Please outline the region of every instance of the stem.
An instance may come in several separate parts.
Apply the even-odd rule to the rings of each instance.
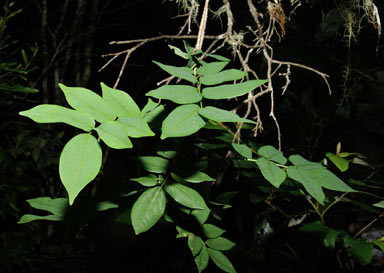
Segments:
[[[330,204],[325,208],[321,214],[324,220],[324,216],[327,211],[334,205],[340,201],[342,200],[340,199],[344,197],[349,193],[347,192],[346,192],[342,194],[339,199],[336,199]]]
[[[311,205],[319,216],[322,223],[324,223],[324,218],[317,205],[314,204],[310,198],[307,198],[305,193],[302,189],[298,190],[301,192],[299,193],[302,193],[306,199]]]

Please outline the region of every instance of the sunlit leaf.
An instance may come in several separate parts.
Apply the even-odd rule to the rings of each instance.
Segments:
[[[182,79],[186,80],[193,83],[197,83],[197,79],[196,78],[193,74],[193,70],[188,67],[179,67],[168,65],[163,64],[155,61],[152,61],[156,64],[162,69],[170,74],[179,78]]]
[[[217,73],[211,74],[206,75],[200,78],[200,82],[205,85],[214,85],[229,81],[238,80],[247,75],[247,73],[243,71],[235,69],[228,69],[230,70],[225,70]]]
[[[178,183],[169,183],[165,185],[165,191],[178,203],[189,208],[198,209],[206,209],[207,207],[206,203],[202,197],[197,191],[193,189]]]
[[[140,196],[133,205],[131,215],[132,224],[136,235],[144,232],[148,230],[155,225],[162,216],[164,214],[166,203],[165,193],[161,187],[155,187],[147,190],[143,193]]]
[[[198,91],[196,87],[185,85],[164,85],[156,89],[150,91],[145,95],[160,99],[165,99],[170,100],[178,104],[187,104],[199,102],[202,100],[202,96]]]
[[[90,131],[95,125],[95,121],[90,114],[67,108],[57,105],[43,104],[35,107],[29,110],[20,112],[19,114],[30,118],[34,121],[38,123],[54,123],[61,122],[81,129],[85,131]]]
[[[99,136],[103,141],[104,143],[110,147],[115,149],[119,149],[132,148],[132,144],[128,136],[127,131],[127,130],[123,124],[117,121],[108,121],[101,124],[95,129],[97,132]]]
[[[232,112],[210,106],[207,106],[199,110],[198,113],[202,116],[208,119],[220,122],[241,122],[257,124],[257,122],[239,117],[238,115]]]
[[[113,109],[118,117],[122,117],[139,116],[141,113],[139,108],[135,102],[129,94],[123,91],[115,89],[109,87],[103,83],[101,83],[102,91],[102,93],[104,100],[108,102],[109,104]]]
[[[208,87],[203,89],[202,92],[203,97],[207,99],[226,99],[233,98],[244,95],[250,92],[268,81],[266,80],[252,80],[241,83],[223,85],[212,87]]]
[[[60,157],[59,168],[59,172],[61,180],[69,196],[69,204],[72,205],[76,197],[84,187],[96,177],[100,169],[102,161],[102,151],[96,139],[92,135],[86,134],[79,134],[71,139],[64,147]]]
[[[256,160],[256,164],[257,164],[264,178],[274,186],[277,188],[285,181],[286,177],[286,173],[278,167],[275,163],[264,158],[260,158]]]
[[[195,133],[205,126],[206,122],[198,113],[199,109],[200,109],[198,105],[192,104],[182,105],[173,110],[167,117],[163,122],[162,126],[162,130],[161,139],[164,139],[170,137],[180,137],[192,135],[194,133]]]

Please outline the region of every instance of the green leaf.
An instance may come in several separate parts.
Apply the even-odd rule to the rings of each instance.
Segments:
[[[99,211],[105,211],[109,209],[118,208],[119,206],[118,204],[108,201],[101,201],[96,204],[96,210]]]
[[[248,146],[244,144],[240,144],[232,143],[232,147],[233,147],[235,151],[245,158],[250,159],[252,158],[252,151]]]
[[[326,157],[333,163],[334,163],[337,168],[341,171],[344,172],[347,170],[348,170],[350,161],[344,158],[328,152],[327,154],[326,152]]]
[[[149,98],[147,103],[142,110],[142,115],[145,121],[149,123],[154,121],[165,109],[164,106],[158,103],[153,102],[151,99],[150,100]]]
[[[71,139],[64,147],[60,157],[59,168],[59,172],[61,180],[69,196],[69,204],[72,205],[76,197],[84,187],[96,177],[100,169],[102,161],[102,151],[96,139],[92,135],[86,134],[79,134]]]
[[[251,80],[245,82],[236,84],[220,85],[220,86],[204,88],[202,92],[203,97],[207,99],[226,99],[233,98],[244,95],[250,92],[256,88],[268,81],[266,80]]]
[[[119,149],[132,148],[132,144],[128,136],[126,127],[121,123],[117,121],[106,121],[98,126],[95,130],[96,130],[99,136],[103,141],[104,143],[110,147],[115,149]]]
[[[193,189],[178,183],[173,183],[169,184],[165,184],[165,191],[178,203],[189,208],[198,209],[206,209],[207,207],[206,203],[202,197],[197,191]]]
[[[230,62],[230,59],[227,58],[220,55],[214,54],[212,54],[208,53],[210,54],[205,54],[205,55],[213,58],[219,61]]]
[[[164,139],[170,137],[180,137],[187,136],[191,135],[195,133],[205,126],[206,122],[200,117],[198,113],[199,109],[200,109],[198,105],[194,104],[189,104],[187,105],[183,105],[176,108],[171,112],[163,122],[162,126],[162,130],[161,139]]]
[[[373,204],[373,206],[381,208],[384,208],[384,200],[382,201],[381,201],[377,203]]]
[[[226,231],[214,225],[210,224],[204,224],[203,226],[202,224],[202,229],[205,236],[210,239],[216,238],[221,236],[221,235]]]
[[[231,273],[236,273],[236,271],[232,264],[226,256],[220,251],[208,248],[208,252],[210,257],[215,264],[221,269],[226,272]]]
[[[292,166],[289,166],[287,170],[287,175],[292,179],[301,183],[309,194],[313,197],[321,204],[323,204],[325,197],[324,193],[318,181],[314,180],[310,173],[305,169],[303,168],[296,168]]]
[[[355,239],[348,235],[344,238],[344,246],[346,247],[347,251],[351,253],[353,258],[360,264],[363,265],[367,265],[371,262],[372,258],[372,254],[373,248],[371,244],[360,239]]]
[[[326,169],[314,168],[316,169],[310,169],[309,171],[311,174],[318,182],[323,187],[331,190],[345,192],[357,192],[346,184],[335,175],[333,173]]]
[[[285,181],[286,177],[286,173],[278,167],[275,163],[264,158],[260,158],[256,160],[256,164],[257,164],[264,178],[274,186],[277,188]]]
[[[193,165],[188,168],[185,166],[181,165],[176,168],[175,167],[175,172],[179,178],[180,178],[185,181],[192,183],[199,183],[207,181],[214,181],[216,180],[205,173],[200,171],[193,166]]]
[[[206,209],[197,209],[192,211],[191,214],[196,220],[200,225],[203,225],[207,220],[210,214],[210,210],[208,208]]]
[[[131,215],[132,224],[136,235],[137,235],[146,231],[153,227],[162,216],[164,214],[166,203],[165,193],[161,187],[155,187],[147,190],[143,193],[140,196],[133,205]]]
[[[183,58],[183,59],[187,59],[188,61],[189,57],[188,54],[187,54],[180,49],[175,46],[169,45],[167,46],[174,51],[175,55],[176,55]]]
[[[203,271],[208,265],[209,261],[209,254],[207,248],[204,246],[206,245],[202,245],[201,251],[200,251],[199,255],[196,256],[194,261],[198,269],[199,273]]]
[[[168,160],[161,157],[149,156],[139,156],[135,158],[140,167],[149,172],[158,173],[163,173],[167,171],[168,170],[169,162]]]
[[[152,61],[156,64],[162,69],[168,73],[172,75],[181,79],[183,79],[193,83],[197,83],[197,80],[193,73],[192,69],[188,67],[179,67],[168,65],[162,64],[158,62],[154,61]]]
[[[202,98],[201,94],[198,91],[196,87],[185,85],[164,85],[156,89],[150,91],[145,95],[160,99],[165,99],[170,100],[178,104],[187,104],[201,102]]]
[[[38,123],[52,123],[61,122],[81,129],[85,131],[89,131],[93,129],[95,125],[95,121],[90,114],[63,107],[62,106],[46,104],[42,104],[35,107],[29,110],[20,112],[19,114],[30,118],[34,121]]]
[[[57,198],[53,199],[49,197],[38,197],[40,198],[36,198],[27,200],[30,206],[36,209],[47,211],[55,215],[60,216],[64,216],[66,211],[68,208],[68,199],[66,198]]]
[[[20,85],[12,85],[12,86],[5,83],[1,83],[0,86],[0,91],[14,92],[31,93],[37,93],[40,91],[37,89]]]
[[[139,108],[136,103],[129,94],[123,91],[115,89],[109,87],[103,83],[101,83],[102,90],[102,94],[105,101],[109,103],[110,107],[111,106],[118,117],[123,117],[140,116],[141,113]]]
[[[154,136],[155,135],[151,129],[149,127],[145,119],[139,116],[134,116],[130,117],[122,117],[118,119],[126,128],[128,135],[129,136],[135,138],[150,136]]]
[[[158,181],[156,176],[152,174],[150,174],[148,175],[143,177],[135,178],[131,178],[130,180],[137,182],[146,187],[150,187],[155,186],[157,185]]]
[[[223,237],[219,237],[215,238],[209,239],[206,241],[206,243],[210,248],[217,250],[223,251],[228,250],[234,247],[236,245],[233,242]]]
[[[284,156],[282,152],[278,150],[274,147],[269,145],[265,145],[267,146],[262,146],[262,147],[258,149],[258,154],[268,159],[269,160],[271,160],[283,165],[287,163],[287,158],[285,157]]]
[[[220,122],[243,122],[248,123],[257,124],[257,122],[239,117],[238,115],[232,112],[210,106],[206,106],[206,107],[199,109],[198,113],[202,116],[208,119]]]
[[[59,86],[64,93],[66,99],[70,106],[79,111],[83,112],[88,113],[97,121],[101,123],[110,120],[114,120],[116,116],[115,111],[111,107],[105,100],[95,93],[87,89],[78,87],[68,87],[60,83]]]
[[[247,76],[247,73],[243,71],[235,69],[228,69],[230,70],[225,70],[217,73],[211,74],[206,75],[200,78],[200,82],[205,85],[214,85],[229,81],[232,81],[240,79],[243,77]]]
[[[382,251],[384,252],[384,242],[380,240],[373,240],[372,243],[379,247],[381,250]]]
[[[318,163],[309,161],[299,155],[291,155],[289,158],[289,160],[293,165],[298,166],[302,168],[309,169],[313,169],[317,168],[324,169],[325,167]]]
[[[219,62],[212,62],[210,63],[202,62],[202,66],[196,69],[197,74],[201,76],[205,76],[210,74],[214,74],[219,72],[230,62],[226,61],[226,62],[221,61]]]
[[[193,256],[196,256],[200,252],[203,245],[203,243],[202,239],[198,236],[192,233],[189,233],[188,238],[188,245],[191,251]]]
[[[63,220],[63,216],[56,215],[50,214],[52,215],[40,216],[28,214],[25,215],[23,215],[18,222],[20,224],[28,223],[33,221],[40,220],[58,221],[62,221]]]

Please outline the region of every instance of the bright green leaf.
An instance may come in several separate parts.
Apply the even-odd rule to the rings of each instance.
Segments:
[[[219,61],[228,62],[230,62],[230,59],[227,58],[220,55],[208,53],[209,54],[204,54],[215,59]]]
[[[210,224],[204,224],[203,226],[202,224],[202,229],[205,236],[210,239],[216,238],[221,236],[221,235],[226,231],[214,225]]]
[[[181,79],[183,79],[193,83],[197,83],[197,80],[193,73],[192,69],[188,67],[179,67],[168,65],[162,64],[158,62],[154,61],[152,61],[156,64],[162,69],[168,73],[172,75]]]
[[[199,110],[198,113],[202,116],[208,119],[220,122],[243,122],[248,123],[257,124],[257,122],[239,117],[238,115],[232,112],[210,106],[207,106]]]
[[[158,103],[153,102],[151,99],[150,100],[149,98],[147,103],[142,110],[142,115],[145,121],[149,123],[154,121],[165,109],[164,106]]]
[[[210,214],[210,211],[207,207],[206,209],[197,209],[192,211],[191,214],[196,220],[200,225],[203,225],[207,220]]]
[[[344,246],[346,247],[347,251],[351,253],[353,258],[360,264],[363,265],[367,265],[371,262],[372,258],[372,254],[373,248],[371,244],[367,242],[360,239],[355,239],[348,235],[344,238]]]
[[[176,173],[178,177],[185,181],[192,183],[199,183],[207,181],[212,181],[216,180],[205,173],[200,171],[194,167],[190,165],[189,168],[182,165],[177,167],[175,170],[175,174]]]
[[[315,180],[316,179],[321,186],[328,189],[336,191],[349,192],[356,192],[355,190],[350,187],[341,180],[335,175],[333,173],[326,169],[315,168],[309,170],[309,171]]]
[[[98,126],[95,130],[96,130],[99,136],[103,141],[104,143],[110,147],[115,149],[119,149],[132,148],[132,144],[128,136],[126,127],[121,123],[117,121],[106,121]]]
[[[168,170],[169,162],[168,160],[161,157],[149,156],[139,156],[135,158],[140,167],[149,172],[158,173],[163,173],[167,171]]]
[[[63,184],[69,195],[69,204],[72,205],[76,197],[84,187],[96,177],[100,169],[102,161],[102,151],[96,139],[92,135],[86,134],[79,134],[71,139],[64,147],[60,157],[59,168],[60,177]]]
[[[132,224],[136,235],[144,232],[148,230],[156,224],[159,219],[163,216],[165,210],[166,202],[165,193],[161,187],[155,187],[147,190],[143,193],[140,196],[133,205],[131,215]]]
[[[146,187],[150,187],[155,186],[157,185],[158,181],[156,176],[152,174],[150,174],[148,175],[143,177],[135,178],[131,178],[130,180],[137,182]]]
[[[139,116],[141,113],[139,108],[135,102],[129,94],[123,91],[115,89],[109,87],[103,83],[101,83],[102,91],[102,93],[104,100],[108,102],[109,104],[113,109],[118,117],[122,117]]]
[[[204,244],[202,247],[200,253],[195,258],[195,262],[199,272],[200,273],[208,266],[209,258],[209,254],[207,249]]]
[[[36,215],[26,214],[27,215],[23,215],[18,222],[20,224],[28,223],[32,221],[41,220],[57,221],[61,221],[63,220],[63,216],[56,215],[52,215],[40,216]]]
[[[373,240],[372,243],[379,247],[381,250],[382,251],[384,252],[384,241],[378,240]]]
[[[109,209],[118,208],[119,206],[119,205],[110,201],[101,201],[96,204],[96,210],[99,211],[105,211]]]
[[[326,157],[333,163],[334,163],[337,168],[341,171],[344,172],[347,170],[348,170],[350,161],[344,158],[328,152],[327,154],[326,152]]]
[[[191,232],[188,236],[188,245],[191,251],[193,256],[196,256],[201,250],[203,243],[202,239],[198,236],[192,233]]]
[[[175,46],[169,45],[167,46],[174,51],[175,55],[176,55],[183,58],[183,59],[187,59],[188,61],[189,57],[188,54],[187,54],[180,49]]]
[[[240,154],[242,156],[248,159],[251,159],[252,157],[252,151],[248,146],[244,144],[240,144],[232,143],[232,146],[236,152]]]
[[[275,147],[268,145],[264,146],[263,146],[258,149],[258,154],[268,159],[269,160],[271,160],[283,165],[287,163],[287,158],[285,157],[284,156],[282,152],[278,150]]]
[[[228,273],[236,273],[236,271],[232,264],[226,256],[220,251],[208,248],[208,252],[210,257],[212,260],[219,268]]]
[[[384,200],[382,201],[381,201],[377,203],[373,204],[373,206],[381,208],[384,208]]]
[[[95,121],[90,114],[63,107],[62,106],[46,104],[42,104],[35,107],[29,110],[20,112],[19,114],[30,118],[34,121],[38,123],[54,123],[61,122],[81,129],[85,131],[89,131],[93,129],[95,125]]]
[[[38,197],[40,198],[36,198],[27,200],[30,206],[36,209],[47,211],[55,215],[60,216],[64,216],[66,211],[68,208],[68,199],[66,198],[55,198],[53,199],[49,197]]]
[[[68,87],[60,83],[59,86],[64,93],[66,99],[70,106],[79,111],[83,112],[88,113],[96,120],[101,123],[110,120],[114,120],[116,116],[115,111],[111,107],[105,100],[95,93],[87,89],[78,87]]]
[[[224,82],[238,80],[247,75],[247,73],[243,71],[235,69],[228,69],[230,70],[225,70],[217,73],[211,74],[206,75],[200,78],[200,82],[205,85],[214,85],[219,84]]]
[[[135,138],[150,136],[154,136],[155,135],[149,127],[145,119],[139,116],[135,116],[133,117],[122,117],[118,119],[126,128],[128,135],[129,136]]]
[[[198,91],[196,87],[185,85],[164,85],[156,89],[150,91],[145,95],[160,99],[165,99],[170,100],[178,104],[187,104],[201,102],[202,98],[201,94]]]
[[[198,105],[194,104],[190,104],[186,105],[182,105],[174,109],[167,117],[163,122],[162,126],[162,130],[161,139],[164,139],[170,137],[180,137],[187,136],[191,135],[195,133],[205,126],[206,122],[200,117],[198,113],[199,109],[200,109]]]
[[[197,191],[193,189],[178,183],[169,183],[165,185],[165,191],[178,203],[189,208],[198,209],[206,209],[207,207],[206,203],[202,197]]]
[[[264,158],[260,158],[256,160],[256,164],[257,164],[264,178],[274,186],[277,188],[285,181],[286,177],[286,173],[278,167],[275,163]]]
[[[197,74],[201,76],[205,76],[210,74],[214,74],[220,72],[228,63],[229,62],[225,62],[219,61],[221,62],[212,62],[210,63],[202,62],[202,66],[196,69]]]
[[[206,243],[210,248],[223,251],[228,250],[234,247],[236,245],[233,242],[223,237],[218,237],[216,238],[208,239],[206,242]]]
[[[244,95],[250,92],[268,81],[266,80],[252,80],[241,83],[235,84],[220,85],[220,86],[204,88],[202,92],[203,97],[207,99],[226,99],[233,98]]]

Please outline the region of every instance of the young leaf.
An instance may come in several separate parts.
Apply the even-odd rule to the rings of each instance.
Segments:
[[[205,224],[203,225],[202,226],[203,232],[206,237],[210,239],[216,238],[221,236],[221,235],[226,231],[214,225],[210,224]]]
[[[232,143],[232,146],[236,152],[240,154],[242,156],[248,159],[251,159],[252,157],[252,151],[248,146],[244,144],[240,144]]]
[[[173,183],[169,184],[169,183],[165,185],[165,191],[178,203],[184,206],[195,209],[205,209],[208,207],[207,206],[204,200],[201,196],[197,191],[193,189],[178,183]]]
[[[95,130],[96,130],[99,136],[104,142],[104,143],[110,147],[115,149],[119,149],[132,148],[133,145],[128,137],[127,130],[123,124],[117,121],[106,121],[98,126]]]
[[[285,157],[284,156],[282,152],[278,150],[274,147],[269,145],[265,145],[267,146],[263,146],[258,149],[258,154],[268,159],[283,165],[287,163],[287,158]]]
[[[157,222],[162,216],[164,214],[166,203],[165,193],[161,187],[155,187],[147,190],[143,193],[140,196],[133,205],[131,215],[132,224],[136,235],[144,232],[148,230],[157,223]]]
[[[88,113],[96,120],[101,123],[110,120],[114,120],[116,116],[115,111],[111,107],[105,100],[95,93],[87,89],[78,87],[68,87],[60,83],[59,86],[64,93],[66,99],[70,106],[79,111]]]
[[[179,67],[168,65],[162,64],[158,62],[154,61],[152,61],[156,64],[162,69],[172,75],[181,79],[183,79],[193,83],[197,83],[197,80],[193,73],[192,69],[188,67]]]
[[[228,99],[237,97],[246,94],[268,81],[266,80],[251,80],[242,83],[234,84],[220,85],[220,86],[204,88],[202,92],[203,97],[207,99]]]
[[[234,247],[236,245],[233,242],[223,237],[217,237],[219,238],[208,239],[206,242],[207,245],[211,248],[217,250],[223,251],[228,250]]]
[[[207,248],[204,246],[206,245],[202,245],[200,253],[195,258],[195,263],[198,269],[199,273],[200,273],[208,266],[209,258],[209,254]]]
[[[201,250],[203,243],[202,239],[198,236],[192,233],[191,232],[188,236],[188,245],[191,251],[193,256],[196,256]]]
[[[149,127],[145,119],[139,116],[134,116],[130,117],[122,117],[118,119],[126,128],[128,135],[129,136],[135,138],[150,136],[154,136],[155,135],[151,129]]]
[[[96,139],[92,135],[86,134],[79,134],[71,139],[65,146],[60,156],[59,167],[59,172],[61,180],[69,196],[69,204],[72,205],[75,199],[82,189],[98,175],[102,161],[102,151]]]
[[[190,104],[184,105],[178,107],[171,112],[163,122],[162,126],[162,130],[161,139],[164,139],[170,137],[179,137],[188,136],[198,131],[205,126],[206,122],[199,116],[198,111],[200,109],[198,105],[194,104]]]
[[[169,162],[168,160],[161,157],[147,156],[139,156],[135,158],[140,167],[149,172],[158,173],[162,173],[167,171],[168,170]]]
[[[238,115],[232,112],[210,106],[205,106],[207,107],[201,108],[197,111],[200,115],[208,119],[220,122],[243,122],[248,123],[257,124],[257,122],[239,117]]]
[[[224,271],[228,273],[236,273],[236,271],[232,264],[226,256],[220,251],[208,248],[208,252],[210,257],[217,266]]]
[[[136,178],[132,178],[129,180],[135,181],[146,187],[149,187],[156,186],[158,181],[156,176],[152,174],[149,174],[149,175],[142,177]]]
[[[109,104],[113,109],[118,117],[140,116],[141,113],[139,108],[135,102],[129,94],[123,91],[115,89],[109,87],[103,83],[101,83],[102,91],[102,95],[105,101],[107,101]]]
[[[256,164],[257,164],[264,178],[274,186],[277,188],[285,181],[286,177],[286,173],[278,167],[275,163],[264,158],[260,158],[256,160]]]
[[[326,156],[340,171],[345,172],[347,169],[348,171],[350,161],[344,158],[329,152],[325,154],[327,155]]]
[[[178,104],[187,104],[200,102],[202,100],[202,96],[198,92],[197,88],[192,86],[184,85],[164,85],[156,89],[150,91],[145,95],[160,99],[165,99],[170,100]]]
[[[85,131],[89,131],[93,129],[95,125],[95,121],[90,114],[63,107],[58,105],[43,104],[35,107],[29,110],[20,112],[19,114],[30,118],[34,121],[38,123],[52,123],[61,122],[81,129]]]
[[[210,74],[214,74],[219,72],[229,63],[227,62],[219,61],[221,62],[212,62],[210,63],[202,62],[202,66],[196,69],[197,74],[200,76],[205,76]]]
[[[235,69],[228,69],[230,70],[226,70],[213,74],[209,74],[204,76],[200,78],[200,82],[205,85],[214,85],[229,81],[237,80],[247,75],[247,73],[243,71]]]

